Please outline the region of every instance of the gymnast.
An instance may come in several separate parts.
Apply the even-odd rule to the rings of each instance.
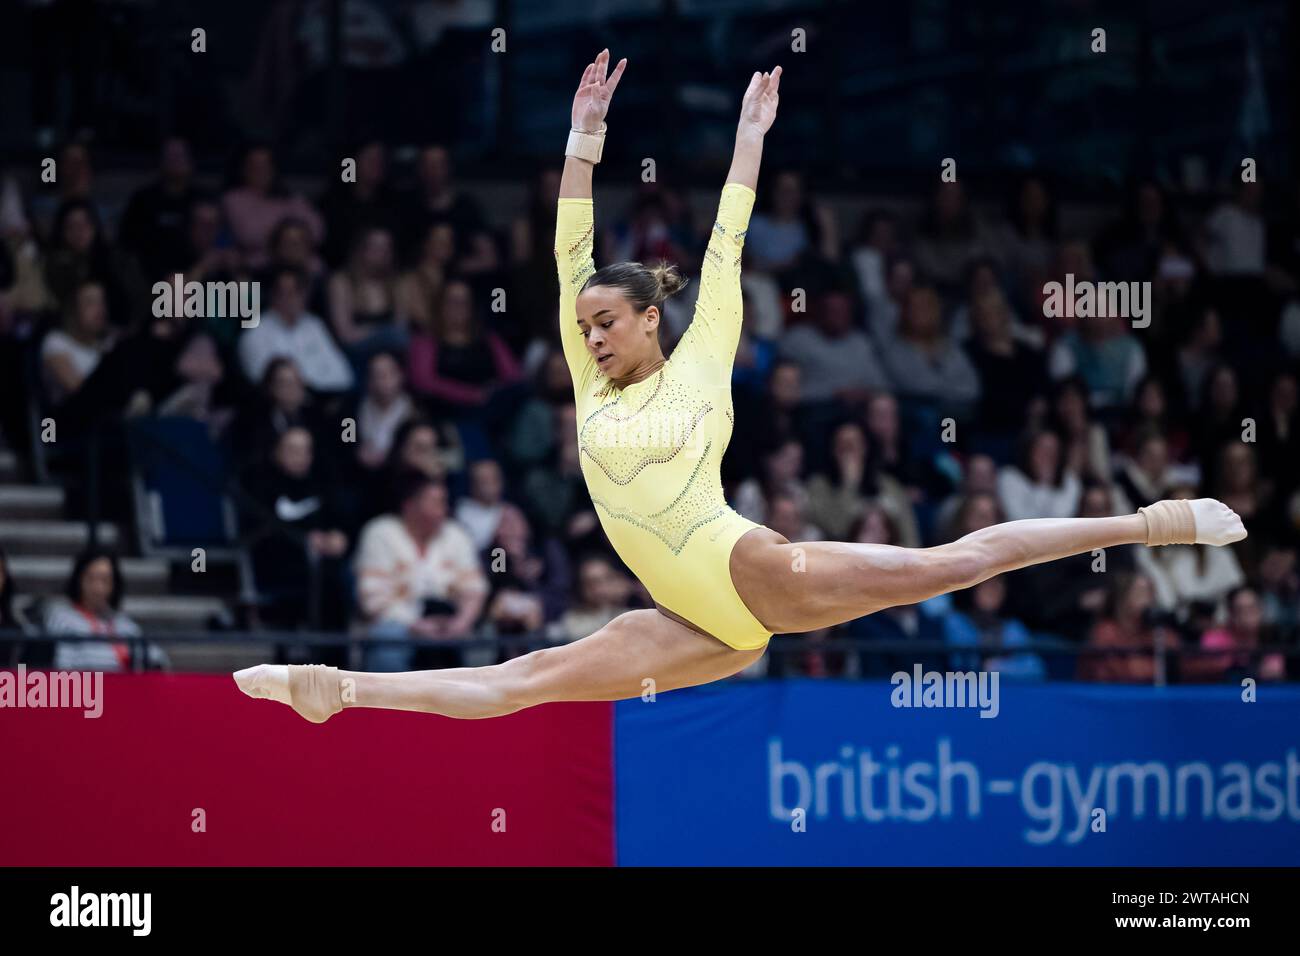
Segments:
[[[257,665],[234,674],[238,687],[250,696],[278,700],[317,724],[348,706],[415,711],[459,718],[490,718],[548,702],[617,700],[713,682],[735,674],[760,659],[772,634],[812,631],[978,584],[1004,572],[1085,552],[1128,544],[1229,544],[1247,534],[1237,514],[1216,499],[1165,500],[1120,517],[1018,520],[985,528],[943,545],[921,549],[831,541],[795,542],[736,513],[724,500],[719,467],[733,430],[731,376],[742,323],[741,253],[753,204],[765,136],[775,120],[782,69],[753,74],[743,97],[732,160],[704,258],[695,315],[669,359],[664,357],[658,336],[662,304],[686,283],[673,265],[624,262],[594,268],[592,174],[601,157],[610,102],[628,62],[623,58],[610,73],[608,49],[586,67],[575,95],[559,197],[554,251],[560,280],[560,333],[574,388],[582,471],[604,532],[621,559],[643,581],[656,607],[627,611],[588,637],[489,666],[394,673],[349,672],[322,665]]]

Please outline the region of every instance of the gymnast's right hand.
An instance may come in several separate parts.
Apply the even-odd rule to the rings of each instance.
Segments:
[[[573,102],[571,118],[573,128],[594,133],[604,120],[614,91],[627,63],[626,57],[619,61],[612,75],[607,76],[610,55],[607,48],[598,55],[595,61],[586,67]]]

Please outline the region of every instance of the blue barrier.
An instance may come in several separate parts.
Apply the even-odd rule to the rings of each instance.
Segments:
[[[618,703],[615,713],[616,846],[619,865],[1300,865],[1300,686],[1261,686],[1250,704],[1236,686],[1148,688],[1064,684],[1000,686],[995,717],[980,717],[980,707],[894,707],[890,682],[787,681],[715,685]]]

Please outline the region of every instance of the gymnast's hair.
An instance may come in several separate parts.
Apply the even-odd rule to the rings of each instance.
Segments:
[[[598,270],[585,282],[581,291],[597,286],[609,286],[621,292],[637,312],[643,312],[651,306],[661,307],[665,300],[684,288],[688,280],[673,263],[661,261],[648,267],[640,262],[623,262],[610,265]]]

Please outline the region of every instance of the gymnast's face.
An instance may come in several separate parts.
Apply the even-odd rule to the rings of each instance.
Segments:
[[[655,360],[660,354],[657,336],[660,314],[657,306],[651,306],[643,312],[638,312],[619,289],[609,286],[593,286],[582,292],[576,302],[577,323],[585,338],[587,348],[604,374],[614,380],[626,377],[640,367]]]

